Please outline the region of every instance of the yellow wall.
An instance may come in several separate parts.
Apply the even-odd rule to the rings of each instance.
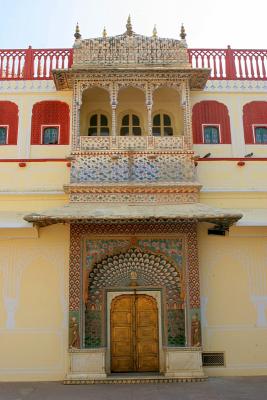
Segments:
[[[206,373],[210,375],[259,375],[267,373],[267,349],[266,345],[267,325],[267,267],[266,263],[267,235],[267,228],[258,229],[252,228],[231,228],[228,236],[207,236],[207,226],[199,225],[199,247],[200,267],[202,310],[203,347],[204,351],[221,351],[225,352],[226,367],[222,368],[207,368]],[[255,302],[256,298],[261,299],[265,305],[265,327],[264,318],[259,321],[258,307]]]
[[[8,239],[2,234],[0,245],[1,258],[0,263],[0,355],[0,380],[57,380],[63,378],[67,367],[68,295],[69,226],[56,225],[39,230],[39,235],[32,239],[22,238],[16,239],[17,230],[13,228],[13,238]],[[12,302],[15,308],[12,312]],[[34,228],[28,228],[29,232]],[[9,229],[8,235],[12,234]],[[9,308],[9,319],[7,312]]]
[[[119,133],[123,116],[128,113],[134,113],[139,117],[143,135],[147,135],[147,111],[145,93],[140,89],[130,87],[128,88],[123,88],[119,91],[118,98],[118,104],[116,112],[117,132]],[[83,95],[83,99],[80,116],[80,129],[82,135],[87,135],[90,117],[95,113],[104,113],[108,118],[109,127],[111,133],[111,108],[109,95],[106,90],[97,88],[92,88],[85,91]],[[167,88],[160,88],[154,91],[153,100],[152,116],[158,113],[168,113],[171,118],[175,135],[183,135],[183,115],[178,92],[173,89]]]
[[[64,378],[68,366],[67,343],[69,232],[68,226],[54,225],[37,231],[31,227],[0,229],[0,380],[55,380]],[[266,348],[267,326],[259,326],[256,298],[267,298],[266,282],[267,236],[266,227],[232,227],[228,237],[207,236],[207,225],[199,225],[199,247],[203,322],[203,336],[204,350],[224,351],[226,356],[226,368],[207,368],[208,375],[254,375],[267,373],[267,352]],[[20,168],[16,162],[0,163],[0,210],[7,220],[12,213],[17,212],[23,214],[55,207],[68,203],[68,197],[63,192],[63,184],[68,184],[70,171],[65,162],[28,162],[26,168]],[[266,208],[267,200],[267,161],[250,161],[243,167],[238,167],[236,161],[203,162],[196,167],[198,179],[203,186],[200,196],[200,202],[220,207],[256,209]],[[18,90],[1,92],[0,99],[15,101],[19,106],[19,137],[18,146],[0,146],[0,158],[63,158],[70,154],[70,146],[29,146],[31,111],[34,102],[42,100],[64,100],[71,106],[72,96],[70,92],[57,92],[52,88],[48,90]],[[252,151],[259,157],[266,156],[266,146],[244,145],[242,117],[242,108],[245,103],[254,100],[266,100],[266,93],[230,93],[206,92],[192,92],[192,104],[205,99],[221,101],[228,106],[231,121],[232,145],[195,145],[195,151],[202,156],[210,151],[214,157],[241,157]],[[180,134],[182,130],[182,114],[178,95],[168,89],[161,89],[155,92],[153,112],[168,110],[174,118],[175,133]],[[146,129],[147,117],[143,93],[135,89],[127,89],[119,95],[118,117],[125,109],[139,112],[144,129]],[[110,102],[106,93],[94,89],[88,94],[82,107],[81,132],[86,133],[89,113],[95,110],[104,110],[111,116]],[[267,304],[264,311],[267,320]]]

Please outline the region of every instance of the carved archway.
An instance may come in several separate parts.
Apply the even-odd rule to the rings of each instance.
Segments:
[[[151,252],[143,250],[137,247],[133,247],[125,251],[105,258],[95,264],[89,275],[88,294],[88,300],[86,305],[85,318],[85,347],[96,347],[103,346],[105,342],[104,328],[103,327],[104,321],[105,289],[110,288],[124,289],[132,285],[134,276],[135,284],[140,287],[145,288],[165,288],[165,308],[167,323],[167,345],[184,345],[185,341],[185,326],[184,301],[183,278],[181,272],[176,267],[173,262],[161,254],[155,254]]]

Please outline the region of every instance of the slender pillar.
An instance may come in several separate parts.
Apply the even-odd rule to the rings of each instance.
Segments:
[[[181,106],[183,110],[184,132],[184,136],[185,146],[188,150],[193,148],[192,147],[193,142],[192,139],[192,119],[190,101],[190,92],[189,81],[187,80],[182,83],[181,88]]]
[[[72,151],[78,150],[79,149],[80,141],[80,115],[81,101],[82,91],[81,89],[75,81],[74,85],[73,100],[72,121]]]
[[[116,84],[114,82],[111,86],[110,91],[110,100],[112,111],[112,130],[111,134],[113,137],[117,135],[117,112],[118,98],[118,89]]]
[[[147,126],[148,136],[152,136],[152,115],[153,99],[153,95],[151,86],[148,84],[146,88],[146,98],[147,116]]]

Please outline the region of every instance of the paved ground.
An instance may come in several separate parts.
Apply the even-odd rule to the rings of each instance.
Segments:
[[[81,385],[67,386],[57,382],[27,383],[0,383],[0,400],[86,400],[188,400],[267,400],[267,376],[263,377],[251,377],[209,378],[208,382],[190,383],[150,384],[135,385],[137,384],[117,385]]]

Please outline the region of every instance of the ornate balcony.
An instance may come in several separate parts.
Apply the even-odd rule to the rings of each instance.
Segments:
[[[89,136],[80,136],[80,152],[93,151],[109,151],[107,150],[116,151],[163,151],[170,150],[181,151],[187,149],[183,136],[162,137],[146,136],[111,136],[105,137]]]

